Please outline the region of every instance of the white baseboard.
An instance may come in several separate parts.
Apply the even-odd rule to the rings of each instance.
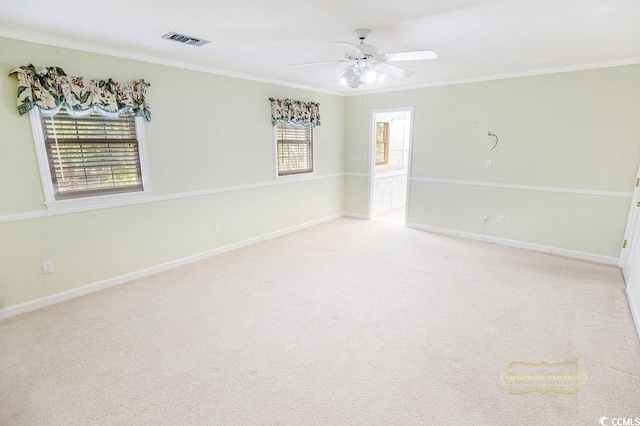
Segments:
[[[601,263],[614,265],[618,265],[618,258],[561,248],[496,237],[460,231],[413,223],[407,223],[406,227],[447,235],[471,239],[486,242],[526,249],[558,255]]]
[[[108,288],[150,275],[202,260],[207,258],[271,239],[309,227],[345,216],[360,219],[368,219],[367,215],[355,213],[345,212],[335,214],[234,243],[207,251],[111,278],[34,300],[0,309],[0,320],[8,318]],[[476,234],[417,224],[407,223],[407,227],[438,233],[533,250],[538,251],[608,264],[617,264],[618,258],[609,257],[576,251]],[[632,312],[640,333],[640,312],[632,306]],[[629,298],[630,304],[634,303]]]
[[[626,292],[628,301],[630,308],[631,313],[634,321],[639,340],[640,338],[640,306],[637,305],[633,296],[630,292],[630,289],[627,285]]]
[[[234,250],[281,236],[309,227],[340,218],[346,215],[345,213],[339,213],[303,223],[217,248],[147,268],[72,289],[34,300],[0,309],[0,320],[8,318],[85,295],[147,276],[195,262]]]
[[[344,214],[343,212],[343,216],[352,218],[368,220],[369,219],[367,215],[366,214],[362,214],[349,212],[345,212]]]

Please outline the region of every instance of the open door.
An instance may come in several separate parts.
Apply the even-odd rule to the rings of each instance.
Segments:
[[[632,201],[623,243],[622,249],[620,254],[618,266],[622,269],[625,280],[628,284],[631,278],[633,270],[635,256],[639,253],[640,249],[640,168],[634,189]]]
[[[372,132],[370,154],[370,191],[369,218],[388,218],[391,222],[405,224],[405,209],[408,193],[410,151],[412,135],[412,124],[413,108],[396,108],[395,109],[377,110],[372,111]]]

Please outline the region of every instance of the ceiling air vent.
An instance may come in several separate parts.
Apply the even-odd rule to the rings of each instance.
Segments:
[[[209,41],[181,34],[174,32],[170,32],[162,36],[163,39],[172,40],[181,43],[200,47],[210,42]]]

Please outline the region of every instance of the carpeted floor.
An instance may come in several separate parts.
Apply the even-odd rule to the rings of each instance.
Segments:
[[[232,424],[237,425],[348,425],[352,424],[461,425],[597,425],[600,417],[640,417],[640,346],[627,303],[620,271],[614,267],[407,229],[393,223],[345,218],[0,322],[0,424],[53,425],[121,424],[142,425]],[[500,374],[513,361],[540,362],[576,361],[589,380],[575,395],[529,393],[513,396],[500,382]]]

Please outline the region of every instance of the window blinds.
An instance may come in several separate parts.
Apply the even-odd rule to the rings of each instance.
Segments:
[[[279,175],[287,175],[299,173],[307,173],[313,171],[313,132],[312,127],[295,126],[284,124],[277,124],[277,139],[278,165]]]
[[[127,114],[115,119],[106,118],[96,114],[81,118],[73,118],[62,111],[53,117],[42,117],[44,136],[53,185],[57,199],[73,198],[112,193],[139,191],[143,189],[135,121],[131,115]]]

